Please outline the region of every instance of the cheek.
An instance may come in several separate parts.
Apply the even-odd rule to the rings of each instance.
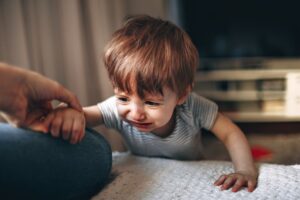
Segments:
[[[126,113],[126,107],[121,105],[116,104],[118,105],[116,106],[117,108],[118,113],[120,116],[124,116]]]
[[[162,122],[160,123],[165,123],[169,121],[171,118],[173,114],[174,108],[175,107],[168,107],[158,110],[152,112],[151,114],[152,118],[157,119],[155,120]]]

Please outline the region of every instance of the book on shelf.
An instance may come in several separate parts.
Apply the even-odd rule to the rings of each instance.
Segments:
[[[285,101],[285,111],[287,115],[300,116],[300,73],[288,73],[287,76],[286,80],[287,84],[286,94]]]
[[[263,101],[260,103],[261,111],[264,112],[270,113],[275,112],[280,112],[284,113],[285,107],[285,101],[283,100],[265,100],[267,101]]]

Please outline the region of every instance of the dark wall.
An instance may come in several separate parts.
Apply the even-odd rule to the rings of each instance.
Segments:
[[[232,0],[224,1],[212,0],[208,1],[190,0],[185,1],[181,1],[184,27],[190,35],[197,46],[202,57],[252,57],[256,56],[279,57],[295,57],[300,56],[300,22],[299,24],[300,16],[299,7],[297,1],[288,0],[284,1],[260,0]]]

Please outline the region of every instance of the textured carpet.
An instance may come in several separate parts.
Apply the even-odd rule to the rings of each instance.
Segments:
[[[152,200],[183,200],[204,199],[202,200],[229,199],[261,200],[265,199],[280,200],[286,199],[295,200],[300,200],[300,165],[283,165],[260,163],[258,166],[260,174],[258,180],[258,188],[250,194],[245,188],[235,194],[229,190],[224,191],[220,191],[219,187],[214,186],[213,183],[222,173],[228,173],[233,171],[231,163],[226,161],[179,161],[166,159],[138,157],[125,153],[120,154],[114,154],[113,170],[111,182],[98,194],[91,199],[94,200]]]

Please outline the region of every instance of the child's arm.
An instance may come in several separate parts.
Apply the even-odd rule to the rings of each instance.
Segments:
[[[215,123],[211,130],[225,145],[228,150],[234,165],[235,169],[235,173],[220,176],[220,177],[215,183],[215,185],[222,185],[221,189],[227,189],[231,187],[233,192],[236,192],[244,186],[248,186],[248,191],[251,192],[255,189],[257,182],[257,178],[258,174],[254,164],[249,145],[245,136],[241,130],[229,119],[220,113],[219,112]]]
[[[100,125],[104,123],[102,114],[99,109],[97,105],[93,105],[95,106],[84,107],[83,109],[87,125],[92,127],[95,126]]]

